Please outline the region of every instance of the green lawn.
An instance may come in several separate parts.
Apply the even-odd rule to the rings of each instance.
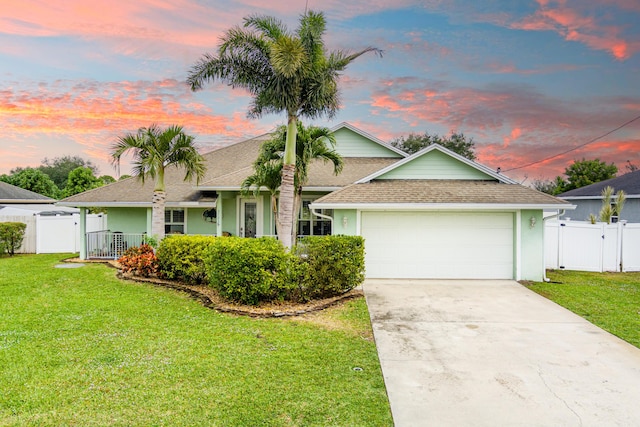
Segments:
[[[54,268],[62,255],[32,255],[0,258],[0,425],[77,426],[119,425],[134,426],[389,426],[393,425],[364,299],[360,298],[306,319],[254,319],[218,313],[177,292],[154,286],[117,280],[113,268],[94,264],[74,269]]]
[[[605,330],[640,348],[640,273],[599,273],[568,271],[550,271],[548,275],[551,283],[538,283],[528,284],[529,288],[563,306]]]

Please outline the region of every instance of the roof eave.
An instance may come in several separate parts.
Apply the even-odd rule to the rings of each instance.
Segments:
[[[57,200],[53,199],[0,199],[0,204],[55,204]]]
[[[563,200],[596,200],[600,201],[603,199],[602,195],[593,195],[589,196],[554,196],[557,197]],[[627,199],[640,199],[640,195],[625,195],[626,200]],[[616,198],[612,197],[612,200]]]
[[[513,203],[503,204],[471,203],[331,203],[315,202],[310,204],[310,208],[319,209],[347,209],[370,210],[469,210],[483,210],[487,211],[510,210],[534,209],[551,210],[573,210],[577,206],[569,204],[517,204]]]
[[[150,208],[154,205],[150,202],[59,202],[55,204],[59,206],[78,207],[90,207],[119,208]],[[166,202],[165,207],[216,207],[217,201],[204,202],[192,201],[181,201],[175,202]]]

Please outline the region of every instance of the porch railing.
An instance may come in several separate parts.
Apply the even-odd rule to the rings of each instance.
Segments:
[[[86,232],[87,259],[117,259],[129,248],[139,246],[145,241],[146,234],[138,234],[107,231]]]

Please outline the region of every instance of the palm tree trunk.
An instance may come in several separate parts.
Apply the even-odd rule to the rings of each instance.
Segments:
[[[300,212],[301,206],[301,188],[300,191],[294,191],[294,204],[293,208],[292,227],[292,242],[297,243],[298,229],[298,220]]]
[[[275,194],[271,194],[271,203],[273,215],[274,219],[275,217],[276,236],[280,236],[281,232],[281,228],[280,219],[278,214],[278,210],[277,199]]]
[[[165,207],[166,193],[163,191],[159,191],[155,190],[153,194],[152,203],[152,227],[151,232],[153,237],[159,241],[163,239],[165,235]]]
[[[296,153],[297,121],[296,115],[289,115],[285,150],[283,160],[282,178],[280,190],[279,218],[282,229],[282,234],[279,234],[279,238],[285,248],[291,249],[293,243],[292,237],[294,202],[294,195],[295,189],[294,184]]]

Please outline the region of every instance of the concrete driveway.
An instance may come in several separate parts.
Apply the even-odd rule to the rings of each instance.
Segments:
[[[366,280],[363,286],[371,316],[375,338],[396,427],[422,426],[640,426],[640,350],[617,338],[513,281],[376,280]]]

